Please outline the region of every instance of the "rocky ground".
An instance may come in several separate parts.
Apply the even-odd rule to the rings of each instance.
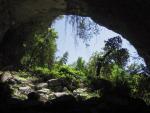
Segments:
[[[87,113],[140,113],[150,113],[150,106],[146,105],[146,103],[142,100],[137,98],[133,98],[127,95],[121,95],[118,93],[109,93],[106,95],[102,95],[101,97],[97,97],[95,96],[99,96],[92,92],[90,92],[88,88],[81,85],[81,87],[74,88],[74,84],[72,84],[72,82],[68,84],[66,80],[61,78],[57,79],[55,78],[47,79],[46,81],[40,80],[37,77],[29,76],[24,77],[26,73],[12,72],[7,71],[5,72],[0,72],[0,80],[1,78],[0,87],[0,107],[1,113],[14,113],[12,112],[19,113],[82,113],[80,112]]]
[[[68,81],[63,78],[52,78],[45,81],[43,81],[39,80],[39,78],[31,76],[25,77],[26,75],[26,73],[12,72],[7,71],[5,72],[1,72],[1,81],[4,83],[8,83],[13,92],[12,95],[13,98],[22,99],[20,100],[25,100],[27,99],[29,94],[33,92],[39,95],[40,96],[40,100],[46,102],[46,101],[58,98],[62,96],[68,95],[72,95],[73,96],[77,99],[81,99],[83,100],[88,99],[92,97],[99,97],[97,96],[99,95],[94,92],[89,91],[87,87],[82,87],[84,86],[79,87],[75,87],[73,84],[69,83],[66,82]]]

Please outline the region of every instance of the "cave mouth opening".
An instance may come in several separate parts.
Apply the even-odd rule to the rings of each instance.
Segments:
[[[83,57],[83,58],[87,63],[91,56],[94,52],[102,52],[105,42],[106,41],[111,38],[118,36],[121,37],[122,41],[122,45],[123,47],[128,49],[130,56],[129,60],[128,61],[128,65],[133,64],[131,63],[141,64],[145,66],[146,66],[146,64],[144,60],[138,53],[135,47],[127,40],[120,34],[117,33],[103,26],[99,25],[93,21],[90,17],[85,17],[73,15],[61,15],[57,18],[55,19],[52,25],[52,29],[53,28],[58,32],[57,47],[56,57],[58,58],[62,56],[65,52],[68,52],[68,64],[70,64],[76,61],[78,57]]]

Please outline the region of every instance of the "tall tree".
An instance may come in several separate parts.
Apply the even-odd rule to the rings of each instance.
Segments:
[[[69,56],[68,52],[65,52],[62,57],[61,59],[60,57],[59,64],[61,65],[66,64],[68,59],[68,54]]]
[[[128,50],[124,48],[122,48],[122,42],[121,37],[117,36],[107,40],[106,42],[105,40],[105,47],[103,48],[104,52],[104,53],[100,55],[95,55],[97,56],[92,58],[95,58],[95,66],[96,70],[95,71],[95,75],[97,76],[101,75],[102,69],[104,73],[109,71],[111,67],[109,67],[113,64],[116,64],[123,68],[126,64],[128,60],[129,56]]]
[[[85,66],[85,62],[82,57],[79,57],[77,60],[75,68],[78,70],[84,70]]]
[[[46,66],[50,68],[52,65],[54,60],[56,49],[57,48],[56,45],[57,31],[56,33],[54,29],[52,29],[48,28],[50,29],[46,32],[39,34],[35,34],[35,35],[32,40],[31,40],[28,42],[24,43],[24,45],[23,45],[26,51],[26,53],[22,59],[21,63],[27,66]]]

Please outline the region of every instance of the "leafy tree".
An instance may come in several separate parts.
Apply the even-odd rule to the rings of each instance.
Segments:
[[[105,42],[105,47],[103,48],[105,52],[105,57],[107,54],[107,59],[105,60],[109,63],[113,63],[114,62],[118,65],[122,67],[126,65],[128,60],[129,56],[128,50],[124,48],[122,48],[122,40],[120,36],[115,37],[111,38],[106,41]]]
[[[103,48],[104,50],[104,55],[102,57],[98,57],[97,59],[96,68],[96,74],[98,77],[101,73],[101,71],[102,67],[106,67],[104,68],[103,68],[105,72],[105,68],[107,72],[108,71],[110,70],[109,68],[110,64],[116,64],[122,67],[125,66],[128,60],[129,56],[128,50],[124,48],[122,48],[122,42],[121,37],[118,36],[110,39],[107,40],[109,41],[105,41],[105,47]]]
[[[148,76],[142,76],[142,77],[139,82],[139,86],[138,93],[139,97],[143,97],[144,100],[150,104],[150,98],[149,100],[150,94],[150,77]]]
[[[118,36],[116,37],[111,38],[106,41],[105,42],[105,46],[104,49],[103,47],[104,51],[108,52],[106,51],[114,50],[112,51],[120,49],[122,46],[122,39]]]
[[[113,38],[107,40],[106,42],[105,40],[105,47],[103,48],[104,52],[102,53],[98,53],[98,52],[93,55],[90,59],[89,64],[89,72],[92,73],[97,76],[102,75],[109,75],[111,73],[111,69],[114,64],[116,64],[122,68],[125,66],[128,60],[129,56],[128,50],[124,48],[122,48],[122,41],[120,37],[118,36]]]
[[[56,50],[56,44],[57,32],[54,31],[54,29],[49,28],[48,31],[41,34],[35,34],[35,35],[32,40],[28,41],[25,43],[23,45],[26,51],[26,53],[22,59],[21,61],[23,65],[30,66],[30,67],[35,66],[45,66],[51,68],[54,61],[55,54]]]
[[[62,59],[61,57],[59,61],[58,61],[60,65],[66,64],[68,59],[68,54],[69,56],[68,52],[65,52],[62,57]]]
[[[131,65],[127,66],[127,71],[130,75],[139,74],[143,72],[143,65],[141,63],[140,65],[136,63],[132,63]]]
[[[96,60],[96,76],[97,76],[101,75],[101,71],[104,66],[105,68],[103,69],[107,69],[106,68],[108,69],[108,61],[110,59],[107,59],[108,55],[112,52],[110,51],[108,52],[101,57],[100,55]],[[107,64],[107,68],[106,66]],[[107,61],[106,62],[106,60],[107,60]],[[109,70],[107,70],[107,71],[108,71]]]
[[[78,70],[84,70],[85,68],[85,62],[82,57],[79,57],[76,62],[76,64],[75,68]]]
[[[95,52],[95,54],[94,52],[92,56],[91,56],[87,65],[88,71],[88,76],[92,76],[96,75],[96,67],[97,59],[101,57],[102,57],[103,53]]]
[[[79,71],[83,72],[86,76],[87,72],[87,67],[86,63],[83,59],[82,57],[78,57],[77,61],[70,66],[74,68],[78,71]]]

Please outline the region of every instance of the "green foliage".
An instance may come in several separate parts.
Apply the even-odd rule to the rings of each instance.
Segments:
[[[49,69],[45,67],[35,67],[33,70],[37,73],[41,73],[43,75],[50,75],[55,78],[63,78],[67,77],[78,80],[81,80],[85,78],[85,74],[81,71],[79,71],[74,68],[70,67],[66,65],[63,65],[55,64],[52,69]]]
[[[78,70],[84,70],[85,66],[85,61],[81,58],[83,57],[79,57],[77,60],[76,67],[74,67]]]
[[[39,74],[41,79],[44,80],[52,79],[53,78],[62,79],[66,81],[65,84],[69,84],[66,86],[68,86],[67,88],[72,91],[74,89],[78,88],[81,83],[85,80],[86,80],[86,78],[85,74],[81,71],[76,70],[76,69],[66,65],[60,65],[56,63],[56,65],[55,63],[52,69],[50,69],[42,67],[37,67],[33,69],[33,71]]]
[[[44,75],[45,74],[49,74],[50,72],[50,70],[48,68],[44,67],[34,67],[34,71],[40,73],[42,73]]]
[[[86,75],[81,71],[79,71],[75,69],[65,65],[63,67],[62,65],[59,69],[59,71],[61,75],[65,75],[78,79],[80,79]]]
[[[131,91],[131,95],[135,96],[139,95],[140,92],[139,91],[140,85],[139,87],[140,83],[140,82],[144,76],[137,73],[136,74],[132,74],[132,75],[125,70],[121,68],[117,65],[114,65],[111,72],[112,72],[110,77],[109,80],[111,80],[114,84],[118,83],[122,82],[121,83],[126,85]]]
[[[128,61],[129,55],[128,50],[124,48],[122,48],[122,41],[120,37],[116,37],[112,38],[107,41],[105,41],[105,47],[103,48],[104,52],[95,52],[91,57],[88,63],[85,62],[82,57],[79,57],[76,62],[72,65],[68,65],[66,64],[68,59],[68,52],[65,52],[62,57],[58,60],[54,60],[56,49],[56,43],[57,33],[53,30],[55,29],[48,29],[48,32],[46,32],[42,34],[36,34],[31,41],[28,41],[25,43],[23,45],[26,51],[26,53],[22,59],[22,64],[27,66],[34,72],[38,74],[36,75],[43,75],[39,77],[42,77],[61,78],[66,80],[67,84],[70,84],[70,86],[75,86],[73,87],[78,88],[81,83],[82,83],[87,86],[94,84],[97,85],[96,88],[100,88],[101,86],[101,89],[105,88],[104,92],[107,93],[112,90],[112,86],[114,91],[115,89],[119,94],[120,92],[124,95],[130,95],[134,97],[138,97],[142,98],[148,103],[150,103],[150,100],[148,99],[150,95],[150,87],[149,83],[150,81],[149,77],[147,77],[143,76],[143,66],[134,63],[127,67],[128,68],[125,67]],[[80,24],[80,28],[84,27],[85,22],[81,23]],[[27,73],[26,78],[26,79],[31,77],[31,75]],[[24,76],[23,72],[22,71],[20,77]],[[75,88],[70,88],[71,90]]]
[[[129,56],[128,50],[124,48],[122,48],[122,41],[121,37],[118,36],[116,37],[111,38],[106,41],[105,42],[105,47],[103,48],[105,52],[105,62],[110,63],[108,64],[112,63],[115,63],[120,66],[122,67],[126,65],[128,60]]]
[[[116,37],[111,38],[106,41],[105,40],[105,45],[104,49],[105,51],[116,50],[120,49],[122,46],[122,39],[118,36]]]
[[[68,59],[68,54],[69,56],[68,52],[65,52],[62,57],[63,58],[60,58],[59,62],[58,60],[59,65],[61,65],[66,64]]]
[[[127,72],[132,75],[139,73],[143,73],[144,72],[143,68],[144,68],[143,64],[140,64],[140,65],[136,63],[134,63],[128,66],[127,67]]]
[[[56,42],[57,34],[54,30],[49,28],[47,32],[40,34],[35,34],[35,36],[29,41],[28,41],[25,43],[23,45],[26,51],[26,53],[22,59],[21,62],[22,64],[30,67],[35,66],[45,66],[51,68],[52,64],[53,64],[56,50]]]
[[[100,80],[105,80],[112,83],[113,90],[117,93],[117,92],[125,96],[132,96],[136,98],[142,98],[148,103],[150,103],[149,97],[150,93],[149,81],[149,77],[146,77],[146,75],[144,75],[143,65],[139,65],[134,63],[127,67],[125,67],[128,62],[129,54],[127,50],[128,49],[122,48],[122,41],[120,37],[115,37],[111,39],[110,39],[105,43],[105,47],[103,48],[104,52],[99,53],[99,52],[94,53],[90,59],[87,65],[88,72],[87,77],[89,86],[90,85],[96,85],[95,88],[98,89],[102,86],[107,87],[107,85],[108,84],[102,84],[102,82],[98,83],[98,81],[96,84],[96,81]],[[101,76],[95,76],[93,75],[97,75],[97,70]],[[106,88],[106,90],[105,92],[109,92],[108,90],[111,88]],[[99,66],[99,71],[97,68],[97,66]]]
[[[150,77],[148,76],[142,76],[139,82],[138,92],[138,96],[144,99],[146,103],[150,105]]]
[[[124,70],[117,65],[114,65],[111,70],[111,74],[110,78],[109,76],[110,80],[115,81],[119,79],[119,80],[123,80],[125,77],[125,75]]]
[[[102,57],[102,54],[104,53],[95,52],[95,54],[94,52],[92,56],[91,56],[87,65],[88,71],[88,76],[92,76],[96,75],[96,63],[98,58]]]
[[[96,52],[96,53],[92,55],[88,64],[89,66],[88,65],[89,73],[90,75],[103,76],[109,76],[111,73],[111,69],[114,64],[115,64],[123,68],[126,64],[128,60],[129,56],[129,54],[127,50],[128,49],[122,48],[122,41],[120,37],[115,37],[113,38],[112,38],[107,41],[105,41],[105,47],[103,48],[104,52],[102,53],[100,53]]]
[[[88,69],[87,68],[86,62],[84,61],[82,57],[79,57],[76,62],[71,65],[71,66],[77,70],[78,71],[80,71],[84,73],[85,74],[87,74]]]

